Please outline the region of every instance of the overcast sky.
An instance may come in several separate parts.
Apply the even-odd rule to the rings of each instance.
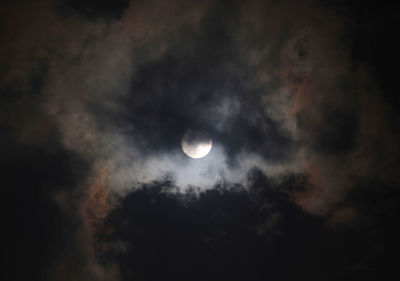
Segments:
[[[397,260],[391,257],[400,250],[397,231],[399,203],[399,105],[397,77],[399,59],[397,37],[399,32],[398,5],[370,1],[310,0],[255,1],[105,0],[1,0],[0,5],[0,127],[3,227],[3,253],[7,259],[1,280],[75,281],[230,280],[244,281],[271,280],[383,280],[396,272]],[[182,136],[190,130],[204,131],[211,137],[213,146],[209,154],[202,159],[191,159],[181,149]]]

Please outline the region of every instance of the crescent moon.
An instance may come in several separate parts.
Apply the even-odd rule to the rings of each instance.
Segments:
[[[183,152],[189,157],[194,159],[198,159],[206,156],[210,151],[212,147],[212,142],[211,138],[208,133],[202,131],[198,131],[188,130],[182,138],[181,144]]]

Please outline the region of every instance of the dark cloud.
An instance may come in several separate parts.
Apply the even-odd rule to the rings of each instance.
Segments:
[[[102,0],[86,0],[82,1],[74,0],[55,0],[54,4],[58,12],[65,16],[70,16],[79,15],[89,20],[115,20],[121,18],[124,12],[130,5],[130,0],[116,0],[112,1]]]
[[[307,119],[313,117],[307,116],[307,112],[302,112],[297,115],[298,126],[305,130],[307,130],[309,135],[314,135],[313,139],[312,147],[316,151],[323,154],[339,154],[348,152],[354,149],[358,135],[358,126],[357,113],[353,111],[348,111],[330,110],[328,106],[324,111],[322,118],[316,127],[312,128],[314,121]]]
[[[345,235],[352,235],[357,247],[354,252],[350,252],[353,256],[360,253],[360,261],[352,268],[357,272],[364,272],[368,275],[367,280],[375,280],[397,275],[395,263],[395,257],[400,249],[400,244],[398,239],[399,231],[395,223],[399,210],[399,194],[398,187],[392,184],[388,184],[378,180],[362,182],[359,186],[349,193],[344,204],[350,204],[356,206],[358,212],[357,217],[350,228],[351,234]]]
[[[184,30],[176,35],[164,55],[157,60],[138,65],[130,86],[130,95],[123,101],[125,108],[118,120],[121,125],[128,123],[135,128],[134,133],[142,138],[141,149],[157,154],[161,151],[173,151],[187,129],[207,130],[211,135],[214,141],[221,144],[227,152],[228,156],[233,159],[242,152],[259,154],[272,161],[285,161],[292,151],[293,142],[274,121],[263,113],[264,107],[258,95],[259,87],[254,80],[255,71],[247,67],[232,35],[239,31],[238,7],[229,2],[220,1],[210,8],[207,15],[201,24],[199,30]]]
[[[397,274],[395,256],[399,249],[397,228],[399,169],[398,107],[396,69],[398,58],[394,33],[398,32],[397,4],[373,4],[362,1],[179,1],[74,1],[21,1],[0,1],[0,138],[4,247],[7,270],[2,271],[2,280],[237,280],[381,280]],[[190,160],[180,149],[181,138],[189,129],[209,132],[214,146],[206,158]]]
[[[3,255],[4,261],[1,275],[3,280],[22,280],[28,278],[34,280],[48,280],[49,270],[57,260],[63,258],[63,253],[81,258],[80,254],[74,239],[81,224],[79,216],[73,210],[80,196],[76,189],[77,185],[85,179],[89,166],[75,153],[67,150],[60,145],[56,139],[49,139],[47,144],[26,144],[10,140],[3,134],[1,142],[1,156],[0,168],[2,176],[2,189],[1,193],[2,203]],[[69,206],[65,211],[56,200],[56,196],[65,192],[71,195]]]
[[[323,219],[305,213],[290,200],[287,193],[282,192],[282,187],[299,180],[295,176],[287,178],[282,186],[276,186],[259,171],[254,170],[248,175],[252,182],[250,191],[238,191],[225,184],[218,184],[214,189],[201,193],[198,197],[173,193],[174,182],[168,181],[155,182],[127,196],[110,216],[107,224],[116,228],[114,233],[102,238],[111,244],[118,241],[126,247],[123,252],[110,248],[109,255],[121,265],[122,280],[185,280],[189,278],[196,280],[219,280],[223,279],[238,280],[265,280],[266,276],[274,280],[296,279],[301,280],[374,280],[391,265],[380,264],[381,268],[377,269],[370,265],[384,255],[391,255],[392,249],[376,250],[383,246],[383,242],[371,237],[374,231],[363,232],[371,220],[366,223],[336,230],[327,227]],[[391,214],[389,209],[385,216],[378,215],[379,219]],[[388,231],[384,231],[384,235],[394,236]],[[356,201],[360,200],[361,196],[356,196]],[[384,229],[378,228],[381,235]]]
[[[41,60],[28,70],[24,79],[11,82],[2,81],[0,100],[1,111],[0,126],[1,133],[0,146],[1,159],[0,166],[2,184],[1,195],[2,212],[1,216],[3,240],[2,259],[5,261],[0,275],[2,280],[70,280],[77,275],[90,279],[98,278],[91,268],[94,260],[91,256],[92,247],[88,243],[90,239],[86,217],[81,214],[86,211],[82,206],[88,192],[85,188],[88,177],[92,169],[89,162],[81,155],[65,147],[62,141],[62,136],[55,122],[44,109],[44,85],[48,72],[48,63]]]
[[[17,100],[23,97],[38,95],[41,93],[48,70],[48,62],[43,59],[42,60],[35,62],[31,68],[27,71],[26,76],[22,84],[20,80],[7,81],[1,84],[0,93],[2,100]],[[5,63],[0,70],[0,79],[3,80],[8,71],[10,67]]]

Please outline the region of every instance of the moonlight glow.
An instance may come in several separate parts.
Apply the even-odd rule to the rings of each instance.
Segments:
[[[190,130],[185,133],[185,134],[182,139],[181,144],[183,152],[188,156],[195,159],[201,158],[207,155],[210,151],[212,147],[212,141],[208,133],[200,131],[194,131]]]

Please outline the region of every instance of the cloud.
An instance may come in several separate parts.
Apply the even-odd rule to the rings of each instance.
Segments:
[[[293,148],[290,138],[283,134],[273,120],[263,114],[264,110],[257,97],[251,98],[257,90],[245,72],[239,70],[243,64],[236,56],[236,49],[229,28],[235,30],[238,8],[233,6],[224,18],[219,18],[222,6],[212,5],[199,26],[184,25],[185,29],[170,30],[165,39],[162,53],[157,52],[158,46],[152,48],[147,41],[130,41],[121,28],[112,34],[100,45],[93,44],[93,49],[85,63],[80,62],[58,80],[46,90],[50,93],[58,93],[49,101],[49,111],[60,121],[66,145],[111,166],[110,180],[116,188],[128,188],[146,177],[148,181],[162,177],[164,172],[172,174],[184,185],[190,183],[188,174],[194,174],[191,184],[204,186],[194,178],[204,178],[204,172],[192,170],[182,173],[181,168],[186,162],[180,156],[179,145],[181,137],[187,129],[205,129],[212,135],[215,144],[214,154],[218,156],[219,166],[207,166],[207,170],[220,174],[222,170],[226,177],[230,176],[229,167],[233,166],[240,167],[243,175],[249,167],[243,167],[246,162],[259,162],[263,158],[267,159],[262,167],[273,166],[267,162],[277,162],[282,165],[291,165],[286,163]],[[164,163],[168,158],[178,162],[157,168],[154,163]],[[144,47],[148,48],[149,55],[138,58],[136,53],[141,54]],[[215,176],[204,180],[211,186]],[[115,44],[116,38],[124,38],[119,44]],[[78,78],[86,82],[76,84]],[[230,27],[225,26],[226,21],[231,23]],[[78,93],[72,100],[73,92]],[[178,179],[186,177],[184,181]]]
[[[178,0],[167,4],[136,2],[132,5],[122,1],[107,10],[101,1],[98,5],[89,1],[79,4],[69,1],[58,4],[79,17],[62,17],[49,7],[41,10],[46,20],[64,31],[60,34],[38,22],[30,28],[48,30],[45,36],[34,41],[34,47],[40,50],[51,41],[51,50],[35,56],[46,62],[46,81],[42,81],[46,112],[57,122],[65,146],[81,154],[96,167],[94,174],[109,170],[109,185],[113,193],[124,194],[135,186],[171,175],[183,189],[193,184],[207,189],[221,179],[244,184],[247,171],[255,166],[270,176],[282,177],[287,173],[304,174],[309,181],[308,189],[295,194],[296,201],[308,211],[320,214],[329,214],[344,197],[347,191],[355,186],[368,169],[368,165],[357,166],[358,172],[351,168],[343,170],[341,162],[351,159],[364,159],[369,157],[370,150],[362,152],[363,100],[371,96],[371,90],[363,88],[363,77],[352,69],[348,44],[339,41],[345,30],[344,19],[316,5],[304,5],[301,10],[290,8],[299,5],[291,1],[276,3],[255,1],[247,5],[231,2],[190,3],[183,14]],[[215,145],[209,158],[189,166],[179,148],[180,139],[187,129],[201,129],[209,132]],[[19,39],[19,45],[29,40],[24,32]],[[14,74],[11,68],[4,77],[9,81]],[[22,53],[18,56],[22,62],[27,56]],[[11,15],[13,6],[7,6]]]
[[[127,202],[141,196],[155,196],[167,205],[166,210],[184,211],[178,197],[196,193],[191,202],[208,215],[216,216],[216,225],[208,224],[214,233],[193,239],[219,239],[222,249],[234,254],[235,243],[223,245],[224,233],[234,229],[233,216],[240,216],[228,202],[228,218],[222,209],[207,209],[213,197],[242,204],[248,218],[255,216],[258,221],[242,222],[255,232],[259,240],[301,229],[295,222],[284,223],[293,214],[301,216],[311,229],[317,224],[318,231],[325,231],[313,215],[325,216],[330,226],[337,227],[362,216],[362,207],[348,197],[369,181],[377,180],[388,186],[398,184],[398,137],[390,120],[395,119],[371,73],[364,65],[355,64],[350,42],[346,40],[347,20],[315,1],[246,1],[125,1],[26,1],[1,3],[1,21],[0,78],[0,125],[7,135],[0,140],[4,148],[13,143],[12,149],[5,151],[4,170],[20,171],[7,178],[7,190],[15,200],[10,205],[21,221],[23,214],[18,212],[18,196],[11,187],[15,184],[32,197],[36,194],[25,185],[32,183],[40,188],[38,196],[45,202],[26,201],[26,210],[39,209],[38,215],[28,212],[39,224],[48,219],[55,222],[49,231],[64,237],[57,229],[67,227],[72,249],[69,257],[58,257],[51,268],[55,277],[61,274],[72,280],[76,273],[88,279],[118,278],[117,270],[100,264],[97,252],[102,258],[108,246],[97,238],[108,215],[121,201],[125,210]],[[207,157],[197,160],[186,158],[179,146],[183,134],[190,129],[206,130],[213,138],[213,148]],[[257,187],[272,198],[254,202]],[[190,206],[190,218],[204,220],[204,214]],[[128,246],[114,241],[109,248],[123,253]],[[172,186],[168,196],[161,192],[164,184]],[[64,250],[60,245],[49,243],[56,253]],[[252,178],[254,170],[259,171],[260,182]],[[231,189],[222,191],[217,188],[225,184]],[[299,240],[307,245],[306,232]],[[20,233],[24,229],[10,221]],[[280,189],[267,192],[265,187]],[[50,261],[45,258],[38,268]],[[257,252],[261,258],[273,259]],[[26,181],[17,177],[26,174]],[[35,244],[30,239],[25,246]]]
[[[109,256],[117,255],[121,268],[121,279],[154,280],[164,277],[173,280],[184,280],[189,276],[194,280],[219,280],[223,278],[253,278],[261,281],[267,276],[275,280],[286,280],[294,278],[318,280],[322,278],[329,280],[345,279],[350,280],[354,275],[366,277],[376,276],[367,269],[371,266],[371,261],[381,256],[374,250],[382,246],[381,242],[372,243],[362,228],[355,227],[336,230],[326,227],[325,220],[305,212],[291,200],[289,195],[281,192],[287,185],[297,180],[296,176],[288,177],[281,185],[277,185],[258,170],[253,170],[248,175],[252,189],[246,190],[224,183],[204,192],[199,196],[174,192],[174,183],[167,180],[156,181],[130,194],[123,199],[119,208],[112,212],[106,225],[113,228],[114,232],[103,236],[105,243],[129,245],[130,250],[121,252],[112,248],[109,249]],[[365,259],[365,253],[369,253],[370,260]]]
[[[71,17],[79,15],[89,20],[113,20],[121,18],[121,17],[130,4],[130,0],[105,1],[104,0],[96,1],[91,0],[87,1],[65,0],[58,0],[53,4],[55,7],[57,12],[66,17]]]

